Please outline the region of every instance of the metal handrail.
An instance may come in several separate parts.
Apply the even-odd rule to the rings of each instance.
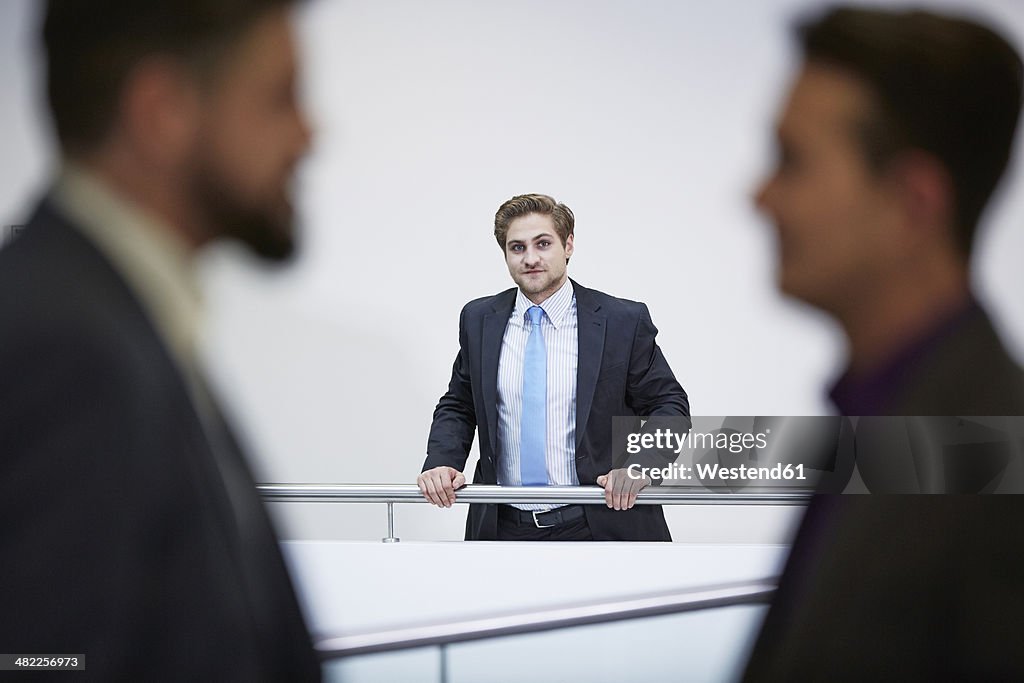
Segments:
[[[286,484],[268,483],[256,486],[264,499],[273,502],[350,502],[373,503],[427,503],[417,485],[411,484]],[[605,504],[604,489],[596,486],[507,487],[492,485],[470,484],[456,491],[456,503],[507,503]],[[680,490],[681,487],[660,486],[643,489],[637,496],[637,504],[667,505],[722,504],[745,505],[803,505],[809,502],[812,494],[808,492],[723,493],[709,490]]]
[[[778,582],[777,576],[758,580],[623,597],[613,599],[477,617],[453,621],[428,623],[319,639],[316,646],[322,660],[431,646],[443,646],[455,643],[602,623],[746,604],[767,604],[773,596]]]
[[[283,484],[269,483],[256,485],[259,492],[267,502],[340,502],[385,503],[387,507],[388,534],[381,541],[388,543],[399,542],[394,532],[394,503],[427,503],[416,484]],[[540,503],[563,504],[605,504],[604,488],[595,486],[502,487],[494,485],[471,484],[456,490],[456,503]],[[670,505],[695,505],[716,504],[739,505],[802,505],[808,503],[812,495],[810,491],[798,492],[721,493],[709,491],[680,490],[681,487],[662,486],[646,488],[638,493],[637,504]]]

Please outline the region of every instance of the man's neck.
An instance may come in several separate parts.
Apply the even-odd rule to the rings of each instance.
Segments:
[[[180,179],[160,172],[155,169],[141,169],[129,159],[114,152],[87,158],[72,160],[93,174],[120,198],[133,204],[158,219],[161,225],[174,232],[177,237],[190,251],[194,251],[206,241],[197,227],[199,223]]]
[[[877,296],[847,310],[839,318],[849,341],[849,372],[853,375],[865,375],[883,366],[902,350],[924,337],[950,317],[967,306],[971,296],[966,268],[957,271],[949,270],[941,277],[930,278],[923,282],[905,282],[895,287],[877,290]]]

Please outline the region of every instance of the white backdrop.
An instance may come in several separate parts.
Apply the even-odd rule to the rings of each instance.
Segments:
[[[649,303],[665,354],[688,393],[695,414],[817,414],[830,411],[821,390],[842,363],[842,341],[828,319],[778,296],[773,286],[774,244],[770,230],[751,208],[750,192],[769,163],[771,124],[794,63],[788,30],[793,19],[820,2],[785,0],[710,3],[522,0],[486,3],[467,0],[314,0],[299,11],[306,97],[318,134],[297,190],[306,233],[301,258],[288,270],[269,271],[229,246],[205,254],[203,271],[209,311],[208,355],[265,481],[412,482],[420,469],[433,406],[446,387],[457,346],[458,314],[464,302],[511,286],[501,254],[491,235],[493,212],[510,195],[545,192],[567,203],[577,216],[576,251],[569,274],[588,286]],[[47,179],[52,142],[38,87],[33,0],[3,0],[0,9],[0,72],[6,97],[0,111],[0,221],[16,224]],[[1024,179],[1018,154],[978,246],[975,281],[1018,357],[1024,357],[1024,304],[1019,260],[1024,251]],[[775,537],[791,517],[786,510],[673,510],[676,537],[731,541]],[[293,505],[279,511],[292,536],[370,538],[381,536],[382,508]],[[406,538],[459,538],[464,507],[453,512],[399,507],[399,533]],[[1024,4],[1019,0],[919,3],[980,13],[1024,47]]]

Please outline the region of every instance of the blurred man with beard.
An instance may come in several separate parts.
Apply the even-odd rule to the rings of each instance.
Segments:
[[[50,0],[42,24],[47,94],[61,154],[55,179],[22,231],[0,254],[0,558],[4,568],[0,591],[0,653],[84,653],[85,676],[97,680],[317,681],[321,673],[270,522],[261,504],[242,453],[206,383],[196,350],[201,311],[193,267],[197,250],[216,239],[233,237],[267,260],[282,261],[293,252],[292,211],[287,190],[295,167],[310,143],[310,132],[296,97],[298,71],[287,0]]]

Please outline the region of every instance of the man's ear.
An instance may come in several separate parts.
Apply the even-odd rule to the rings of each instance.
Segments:
[[[572,255],[574,250],[574,234],[569,234],[566,239],[565,248],[566,258],[566,262],[568,262]]]
[[[200,92],[194,78],[187,73],[184,67],[170,59],[154,57],[139,64],[127,78],[123,88],[120,104],[120,120],[124,139],[143,162],[158,168],[172,168],[181,163],[194,149],[201,113]]]
[[[954,190],[951,176],[943,163],[931,154],[921,151],[911,151],[902,154],[893,162],[889,173],[905,224],[913,241],[941,239],[954,242]]]

